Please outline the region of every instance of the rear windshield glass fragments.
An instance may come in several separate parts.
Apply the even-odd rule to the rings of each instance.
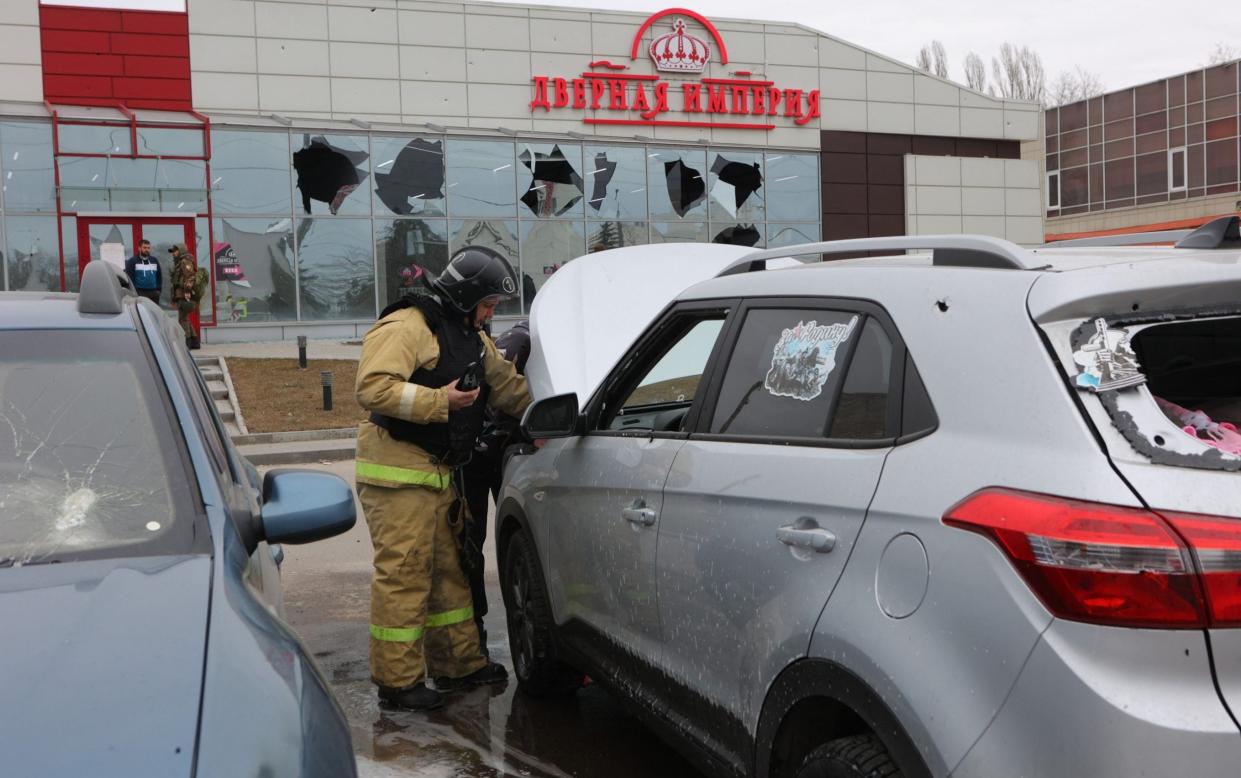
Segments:
[[[1238,311],[1173,313],[1121,320],[1095,319],[1084,323],[1072,333],[1073,358],[1080,371],[1073,381],[1079,389],[1095,392],[1115,425],[1136,450],[1158,464],[1211,469],[1241,471],[1241,325]]]
[[[185,472],[171,436],[171,424],[159,398],[157,387],[133,332],[24,332],[0,332],[0,437],[0,568],[90,558],[186,553],[202,549],[195,536],[201,533],[189,501]]]

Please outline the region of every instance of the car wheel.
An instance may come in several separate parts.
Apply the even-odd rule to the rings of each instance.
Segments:
[[[797,773],[797,778],[899,778],[901,772],[877,737],[870,735],[857,735],[834,740],[818,747],[806,756]]]
[[[505,605],[511,653],[516,677],[522,691],[538,696],[554,696],[570,694],[582,685],[584,675],[556,658],[552,638],[551,610],[538,557],[528,536],[519,530],[509,542],[502,571],[502,588]]]

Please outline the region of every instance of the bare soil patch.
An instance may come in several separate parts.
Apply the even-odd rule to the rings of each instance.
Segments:
[[[300,370],[296,359],[262,359],[228,358],[226,362],[247,427],[251,433],[292,431],[354,427],[366,414],[356,401],[354,389],[358,362],[350,360],[309,360],[307,369]],[[331,371],[333,375],[333,411],[324,411],[322,405],[321,371]]]

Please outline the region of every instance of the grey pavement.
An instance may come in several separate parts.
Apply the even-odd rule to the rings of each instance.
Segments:
[[[299,353],[296,340],[275,341],[203,344],[196,354],[204,356],[218,356],[226,358],[273,358],[296,359]],[[361,340],[318,340],[310,339],[307,344],[308,359],[359,360],[361,355]]]

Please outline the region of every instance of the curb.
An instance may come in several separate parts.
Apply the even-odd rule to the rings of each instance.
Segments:
[[[238,428],[242,436],[248,436],[248,429],[246,425],[241,411],[239,399],[237,396],[225,358],[222,356],[217,356],[216,358],[221,369],[223,380],[227,388],[230,402],[234,413],[234,422]]]
[[[347,460],[355,458],[356,448],[354,441],[347,439],[341,439],[334,441],[312,441],[305,445],[299,445],[295,442],[282,444],[254,444],[239,448],[239,453],[255,466],[311,463]]]
[[[272,444],[298,442],[336,440],[356,437],[357,427],[340,428],[266,433],[243,434],[232,436],[233,445],[242,446],[261,444]]]

